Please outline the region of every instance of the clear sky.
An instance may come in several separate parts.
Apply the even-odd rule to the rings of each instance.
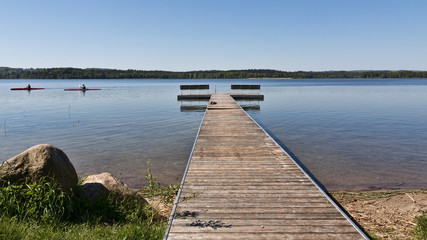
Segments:
[[[367,70],[427,70],[427,0],[257,0],[155,0],[151,1],[131,0],[0,0],[0,66],[31,68],[64,67],[186,71],[191,70],[272,69],[288,71]]]

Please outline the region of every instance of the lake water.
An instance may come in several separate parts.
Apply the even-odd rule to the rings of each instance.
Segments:
[[[316,178],[329,190],[392,188],[427,188],[427,79],[342,79],[284,80],[0,80],[0,163],[35,145],[43,143],[53,144],[63,150],[69,157],[80,177],[103,172],[111,172],[133,188],[141,188],[145,183],[147,163],[151,159],[153,173],[161,184],[179,183],[182,176],[203,115],[202,109],[206,102],[180,102],[176,100],[180,84],[210,84],[211,92],[230,92],[230,84],[261,84],[261,93],[265,95],[265,100],[258,102],[238,102],[248,108],[248,113],[313,173]],[[68,92],[63,89],[75,87],[83,83],[89,88],[102,88],[102,91]],[[9,91],[13,87],[24,87],[29,83],[34,87],[46,87],[44,91]]]

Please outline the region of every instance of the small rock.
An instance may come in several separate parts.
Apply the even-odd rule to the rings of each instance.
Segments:
[[[118,179],[114,177],[111,173],[102,173],[95,175],[90,175],[84,179],[82,183],[81,182],[81,187],[83,194],[87,199],[91,200],[96,199],[101,197],[105,197],[112,194],[117,197],[122,198],[126,198],[135,199],[139,201],[143,205],[148,202],[143,198],[135,191],[130,188],[127,184],[125,184]]]

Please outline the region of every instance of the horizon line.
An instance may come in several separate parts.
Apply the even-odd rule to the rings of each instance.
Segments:
[[[16,67],[0,66],[0,68],[19,69],[28,70],[35,69],[33,70],[44,69],[57,69],[66,68],[86,70],[94,69],[105,70],[133,71],[150,71],[173,72],[183,72],[181,73],[190,72],[198,72],[221,71],[244,71],[259,70],[263,70],[283,72],[363,72],[384,71],[395,72],[402,71],[423,72],[427,72],[427,70],[416,70],[402,69],[396,70],[384,69],[378,70],[380,69],[374,70],[373,69],[367,70],[323,70],[281,70],[265,68],[259,68],[237,69],[230,69],[226,70],[220,69],[198,70],[160,70],[158,69],[152,70],[134,69],[130,68],[126,69],[120,68],[113,68],[91,67],[82,68],[80,67],[36,67],[37,68],[31,67]]]

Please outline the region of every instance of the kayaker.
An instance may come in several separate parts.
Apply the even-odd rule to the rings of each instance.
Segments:
[[[81,87],[82,90],[86,90],[86,87],[83,83]]]

